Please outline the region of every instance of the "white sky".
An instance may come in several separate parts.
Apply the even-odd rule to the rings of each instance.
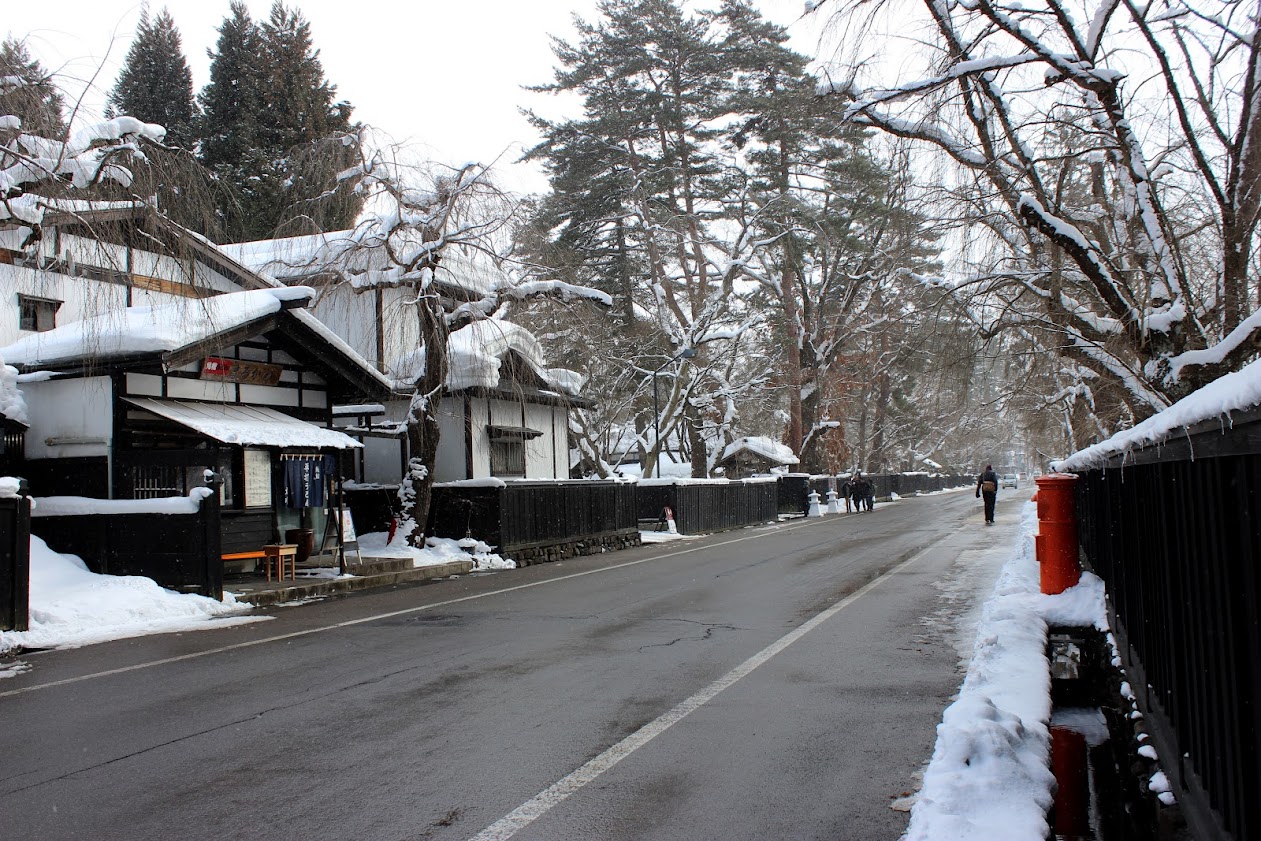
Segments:
[[[327,78],[338,86],[338,97],[352,102],[355,118],[382,130],[398,142],[414,147],[421,156],[445,163],[496,162],[506,187],[541,192],[547,185],[541,173],[508,166],[537,138],[517,107],[526,106],[557,116],[552,98],[523,91],[520,86],[549,82],[553,65],[549,33],[572,39],[571,14],[593,19],[596,0],[464,0],[386,0],[294,0],[286,5],[300,9],[308,20]],[[49,0],[29,4],[9,0],[0,19],[0,31],[25,39],[31,51],[72,96],[87,88],[85,108],[98,112],[116,78],[140,17],[141,3],[128,0]],[[215,46],[218,27],[228,12],[229,0],[153,0],[151,10],[169,9],[181,34],[196,91],[208,81],[208,49]],[[800,17],[804,0],[759,0],[763,14],[784,25]],[[253,19],[266,20],[273,0],[246,0]],[[803,34],[795,48],[811,54],[814,42]]]

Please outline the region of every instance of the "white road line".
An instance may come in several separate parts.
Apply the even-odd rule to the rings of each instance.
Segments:
[[[757,539],[835,520],[820,518],[747,535],[720,543],[697,546],[607,567],[569,574],[555,578],[508,587],[488,592],[380,614],[318,627],[147,662],[6,691],[0,691],[0,698],[9,697],[84,681],[126,673],[281,641],[289,640],[465,602],[595,574],[603,573],[651,562]]]
[[[765,663],[789,646],[934,548],[935,544],[922,550],[815,616],[684,701],[544,790],[474,836],[468,841],[505,841],[593,781],[617,764]]]

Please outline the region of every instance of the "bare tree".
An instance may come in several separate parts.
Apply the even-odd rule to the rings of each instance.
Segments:
[[[1102,388],[1118,399],[1106,413],[1095,400],[1101,429],[1141,419],[1255,356],[1261,341],[1261,318],[1254,238],[1261,201],[1261,16],[1261,5],[1218,0],[1140,5],[1127,0],[1104,0],[1088,8],[1084,21],[1068,3],[926,2],[920,21],[933,35],[912,54],[931,58],[915,79],[869,81],[872,56],[856,56],[831,68],[821,90],[842,100],[846,119],[926,144],[957,164],[959,254],[985,254],[948,283],[971,303],[984,334],[1019,329],[1064,359],[1075,384],[1091,392]],[[892,6],[858,0],[824,0],[850,37],[873,34]],[[919,31],[905,20],[906,6],[898,6],[900,31]]]

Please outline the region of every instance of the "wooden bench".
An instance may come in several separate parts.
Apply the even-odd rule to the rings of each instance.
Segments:
[[[287,560],[289,568],[288,578],[296,580],[296,564],[297,544],[267,544],[260,550],[222,554],[221,557],[224,562],[230,561],[258,559],[263,560],[267,581],[272,581],[273,564],[275,568],[277,580],[285,580],[285,565]]]

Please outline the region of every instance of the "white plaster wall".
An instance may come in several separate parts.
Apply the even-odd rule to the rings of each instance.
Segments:
[[[83,320],[105,312],[118,311],[126,306],[126,290],[123,286],[0,263],[0,349],[32,333],[19,330],[20,310],[18,302],[18,294],[63,301],[56,315],[56,324],[60,325]]]
[[[400,288],[383,290],[383,328],[385,364],[391,364],[404,355],[412,353],[420,346],[420,336],[416,310],[414,304],[409,303],[415,296],[410,290]]]
[[[31,459],[100,456],[108,455],[112,440],[112,386],[108,377],[27,382],[21,386],[31,424],[26,436],[26,458]],[[59,438],[88,439],[97,443],[67,444],[49,444],[47,440]]]
[[[182,399],[201,400],[215,402],[235,402],[235,391],[233,384],[221,381],[178,378],[169,378],[167,384],[167,396],[176,399]]]
[[[550,406],[527,404],[525,426],[543,432],[543,436],[526,441],[526,476],[531,479],[548,478],[556,478],[556,442],[554,441],[553,424],[554,409]]]
[[[348,286],[342,285],[323,289],[311,310],[317,318],[351,346],[364,359],[374,362],[377,354],[375,339],[375,309],[373,293],[356,293]]]
[[[464,456],[464,442],[465,434],[463,400],[447,399],[441,402],[438,416],[440,435],[439,444],[434,467],[435,481],[442,482],[459,480],[472,477],[466,476],[466,464]]]
[[[366,437],[363,442],[364,473],[366,482],[386,484],[396,484],[400,482],[402,466],[401,455],[403,444],[402,440],[370,437]]]

